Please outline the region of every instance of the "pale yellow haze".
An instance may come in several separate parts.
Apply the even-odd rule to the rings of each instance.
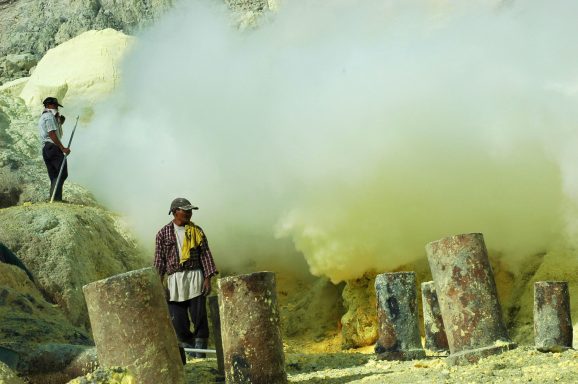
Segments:
[[[63,98],[66,111],[85,108],[108,94],[107,101],[95,107],[92,122],[78,134],[70,163],[71,178],[88,186],[102,202],[124,213],[151,253],[155,232],[171,218],[166,214],[172,198],[184,195],[201,208],[193,217],[206,231],[220,267],[300,267],[306,263],[311,274],[329,276],[334,282],[354,278],[369,270],[386,271],[423,258],[425,243],[456,233],[483,232],[489,249],[515,271],[529,257],[555,248],[576,266],[576,254],[570,250],[576,221],[577,171],[577,53],[569,49],[578,33],[571,1],[543,5],[538,2],[462,2],[297,1],[281,2],[259,27],[238,31],[225,11],[200,1],[184,2],[133,42],[131,38],[110,30],[86,33],[48,52],[20,94],[32,108],[48,94]],[[120,61],[132,45],[121,68]]]

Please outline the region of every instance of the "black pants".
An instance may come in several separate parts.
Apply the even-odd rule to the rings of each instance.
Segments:
[[[66,162],[65,162],[61,178],[57,186],[56,183],[62,163],[65,159],[64,153],[54,144],[50,143],[45,143],[42,152],[43,158],[46,165],[51,184],[50,191],[51,198],[55,187],[56,189],[54,200],[57,201],[62,201],[62,191],[64,182],[68,175]]]
[[[206,298],[203,294],[192,299],[181,302],[177,302],[169,301],[168,304],[171,320],[176,333],[177,338],[179,342],[194,345],[194,339],[198,338],[205,339],[209,337],[209,331],[206,307]],[[191,322],[194,326],[194,331],[191,333]]]

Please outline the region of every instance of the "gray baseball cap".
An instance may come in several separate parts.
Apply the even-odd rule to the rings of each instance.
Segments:
[[[172,201],[170,208],[169,214],[171,214],[174,210],[178,209],[185,210],[198,210],[198,207],[192,205],[189,200],[188,200],[184,198],[177,198]]]

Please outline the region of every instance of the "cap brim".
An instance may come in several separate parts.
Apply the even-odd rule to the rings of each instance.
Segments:
[[[178,207],[175,209],[188,210],[198,210],[199,208],[195,206],[190,205],[186,205],[184,206]],[[172,209],[171,209],[168,214],[170,214],[172,213]]]
[[[64,106],[58,103],[56,104],[60,107],[62,107]]]
[[[190,205],[186,205],[184,206],[178,207],[179,209],[184,210],[198,210],[198,207],[197,207]]]

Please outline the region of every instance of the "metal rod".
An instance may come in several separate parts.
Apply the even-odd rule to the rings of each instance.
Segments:
[[[212,353],[216,354],[216,350],[208,349],[187,348],[186,348],[184,348],[185,353],[186,352],[203,353]]]
[[[53,192],[50,201],[51,204],[54,200],[54,199],[58,185],[62,175],[63,169],[67,159],[67,154],[65,154],[62,162],[56,182],[54,186]],[[79,116],[77,116],[75,125],[69,140],[67,148],[70,148],[71,143],[76,129],[78,124]]]

